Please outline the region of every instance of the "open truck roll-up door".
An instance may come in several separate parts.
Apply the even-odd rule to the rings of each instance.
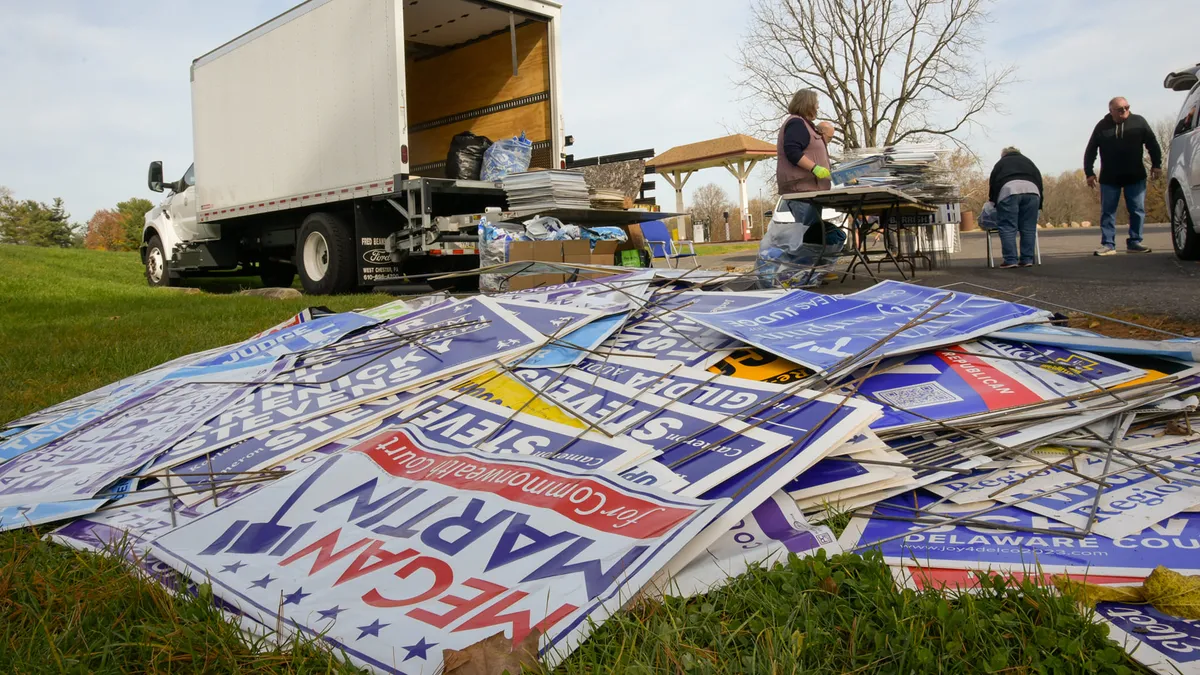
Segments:
[[[532,168],[558,168],[564,157],[558,106],[557,21],[558,5],[539,1],[513,1],[502,4],[457,0],[445,0],[404,5],[406,96],[411,176],[444,177],[446,154],[454,135],[468,131],[495,141],[524,132],[534,147]]]

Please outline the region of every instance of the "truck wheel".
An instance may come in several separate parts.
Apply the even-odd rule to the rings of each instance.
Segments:
[[[1200,260],[1200,235],[1194,229],[1185,198],[1177,193],[1173,199],[1171,218],[1174,249],[1177,257],[1183,260]]]
[[[264,287],[273,288],[291,288],[296,275],[296,267],[290,264],[276,261],[265,260],[259,263],[260,278]]]
[[[171,286],[173,281],[169,273],[169,267],[168,257],[159,236],[155,233],[148,242],[145,263],[145,276],[150,286],[157,287],[164,287]]]
[[[313,213],[306,218],[301,228],[297,242],[296,260],[302,286],[306,293],[314,295],[326,295],[346,293],[354,287],[356,272],[353,232],[339,217],[327,213]]]

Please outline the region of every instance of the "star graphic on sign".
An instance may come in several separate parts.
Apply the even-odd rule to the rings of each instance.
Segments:
[[[302,586],[292,593],[284,596],[284,605],[291,604],[299,604],[303,599],[312,594],[308,593],[304,593]]]
[[[236,574],[241,568],[246,566],[246,564],[241,562],[242,561],[238,561],[232,564],[223,566],[222,568],[222,572],[227,572],[231,573]]]
[[[251,587],[265,588],[275,579],[269,575],[269,573],[260,579],[252,582]]]
[[[569,322],[572,318],[564,316],[551,321],[552,325],[557,327],[565,324]]]
[[[498,349],[502,349],[508,346],[520,344],[520,340],[512,339],[510,340],[504,340],[498,341],[497,346]]]
[[[457,313],[463,311],[468,311],[471,307],[470,303],[463,303],[456,306],[454,310]]]
[[[325,619],[335,620],[340,613],[346,610],[337,605],[332,608],[318,611],[318,614]]]
[[[391,624],[382,624],[377,618],[370,625],[357,627],[357,629],[361,631],[360,634],[356,640],[359,640],[368,635],[375,637],[379,637],[379,631],[383,628],[388,626]]]
[[[435,646],[439,643],[427,643],[422,636],[417,644],[409,646],[402,646],[401,648],[406,650],[409,654],[402,660],[405,661],[414,658],[420,658],[427,661],[427,651]]]

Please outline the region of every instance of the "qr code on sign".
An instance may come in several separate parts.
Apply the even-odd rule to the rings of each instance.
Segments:
[[[909,410],[951,403],[963,401],[963,399],[936,382],[929,382],[879,391],[874,395],[879,399],[898,409]]]

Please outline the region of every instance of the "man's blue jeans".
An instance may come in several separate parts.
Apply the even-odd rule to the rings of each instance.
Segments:
[[[997,219],[997,228],[1001,244],[1004,264],[1014,265],[1018,263],[1018,255],[1017,236],[1020,232],[1019,263],[1031,264],[1034,259],[1036,240],[1036,228],[1039,210],[1040,197],[1036,194],[1015,194],[1005,198],[996,205]]]
[[[1126,246],[1142,242],[1145,215],[1144,206],[1146,191],[1146,180],[1124,186],[1123,187],[1100,184],[1101,204],[1101,224],[1102,246],[1115,249],[1116,215],[1122,191],[1124,191],[1126,207],[1129,213],[1129,235]]]

